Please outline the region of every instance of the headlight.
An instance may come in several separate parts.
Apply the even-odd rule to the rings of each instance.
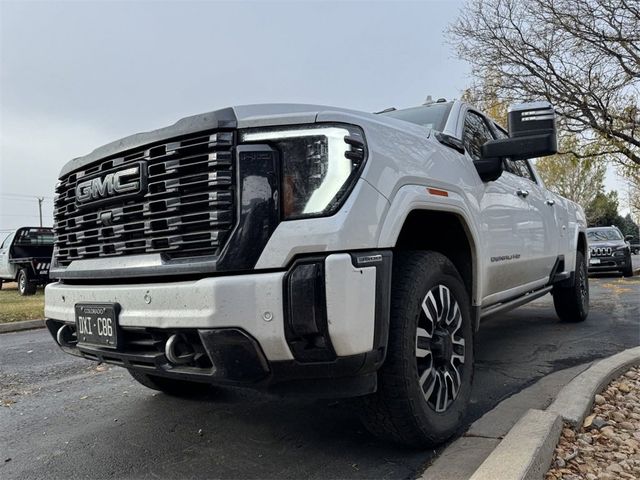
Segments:
[[[339,208],[357,179],[366,158],[366,149],[362,129],[349,125],[324,125],[253,130],[246,130],[241,133],[241,142],[246,143],[268,143],[279,149],[282,160],[282,197],[284,218],[290,219],[333,214]]]
[[[627,251],[627,247],[626,245],[624,246],[616,247],[614,252],[614,256],[625,256]]]

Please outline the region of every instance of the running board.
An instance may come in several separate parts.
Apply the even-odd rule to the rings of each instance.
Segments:
[[[505,312],[523,305],[540,297],[548,293],[552,290],[553,286],[548,286],[541,289],[526,294],[509,301],[487,307],[486,309],[482,310],[480,315],[481,319],[485,319],[496,314]]]

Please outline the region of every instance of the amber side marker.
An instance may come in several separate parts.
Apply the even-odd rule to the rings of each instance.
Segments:
[[[447,191],[433,188],[427,188],[427,190],[430,194],[440,196],[448,197],[448,193]]]

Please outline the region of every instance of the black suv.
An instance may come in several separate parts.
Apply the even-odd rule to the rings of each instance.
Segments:
[[[625,238],[617,227],[613,226],[609,227],[596,227],[587,229],[587,234],[590,251],[589,273],[612,271],[620,271],[624,276],[629,277],[633,275],[633,271],[630,246],[627,242]]]

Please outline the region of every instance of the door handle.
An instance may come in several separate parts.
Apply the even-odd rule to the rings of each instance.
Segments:
[[[547,199],[546,202],[547,205],[552,206],[556,203],[555,202],[553,199]]]
[[[516,191],[517,195],[523,198],[525,198],[529,195],[529,191],[527,190],[521,189]]]

